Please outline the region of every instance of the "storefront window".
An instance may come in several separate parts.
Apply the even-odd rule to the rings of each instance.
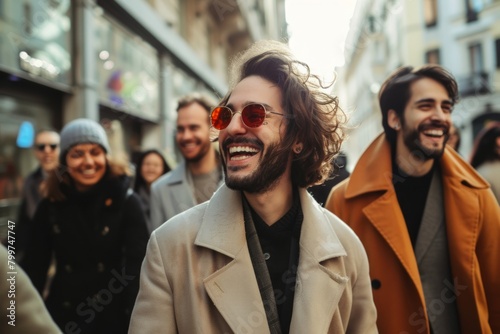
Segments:
[[[128,31],[110,18],[97,11],[95,15],[96,21],[96,42],[97,73],[101,103],[106,106],[120,110],[150,121],[158,121],[159,117],[159,63],[157,51],[145,41]]]
[[[0,49],[0,67],[15,72],[25,72],[36,77],[67,85],[71,84],[71,64],[70,41],[71,23],[70,16],[71,0],[48,0],[0,1]]]

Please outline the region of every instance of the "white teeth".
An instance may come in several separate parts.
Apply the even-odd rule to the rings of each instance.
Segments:
[[[445,133],[444,132],[443,130],[436,129],[432,129],[430,130],[424,131],[424,134],[434,136],[441,136]]]
[[[252,156],[240,155],[239,156],[235,156],[230,158],[231,162],[232,161],[242,160],[250,157]]]
[[[235,147],[230,147],[229,149],[229,153],[231,154],[239,152],[247,152],[254,153],[258,152],[258,150],[254,148],[246,146],[239,146]]]

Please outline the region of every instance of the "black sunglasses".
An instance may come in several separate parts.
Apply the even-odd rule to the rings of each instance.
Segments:
[[[45,151],[45,147],[48,146],[50,147],[51,151],[55,150],[58,146],[58,144],[39,144],[35,145],[35,146],[38,151]]]

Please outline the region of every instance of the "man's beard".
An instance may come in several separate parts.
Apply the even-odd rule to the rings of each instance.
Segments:
[[[272,189],[276,186],[280,178],[286,170],[289,159],[289,153],[282,151],[280,153],[280,145],[276,144],[270,144],[264,155],[260,157],[257,169],[250,174],[244,177],[229,177],[225,161],[222,159],[225,177],[225,183],[230,189],[244,191],[250,193],[263,193]],[[228,152],[225,148],[222,152]],[[264,147],[261,143],[260,147]]]
[[[186,163],[196,163],[200,161],[207,155],[210,150],[210,146],[211,144],[209,141],[207,145],[207,143],[204,143],[200,149],[200,151],[195,156],[188,158],[184,156]]]
[[[426,161],[432,159],[438,159],[443,155],[445,147],[449,137],[449,127],[440,122],[434,122],[430,124],[420,124],[417,130],[405,130],[405,124],[403,124],[403,137],[404,143],[413,156],[417,158],[422,161]],[[420,139],[420,134],[428,127],[435,127],[438,126],[444,129],[444,137],[445,137],[441,148],[429,148],[423,145]]]

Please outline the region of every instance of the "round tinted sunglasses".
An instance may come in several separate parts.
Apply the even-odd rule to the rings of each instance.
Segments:
[[[218,130],[223,130],[228,126],[232,119],[235,113],[240,113],[244,125],[250,128],[256,128],[262,125],[264,122],[267,114],[274,114],[284,116],[286,115],[279,113],[266,110],[263,104],[252,103],[247,105],[239,112],[234,111],[228,107],[224,106],[219,106],[213,109],[210,116],[212,126]]]

